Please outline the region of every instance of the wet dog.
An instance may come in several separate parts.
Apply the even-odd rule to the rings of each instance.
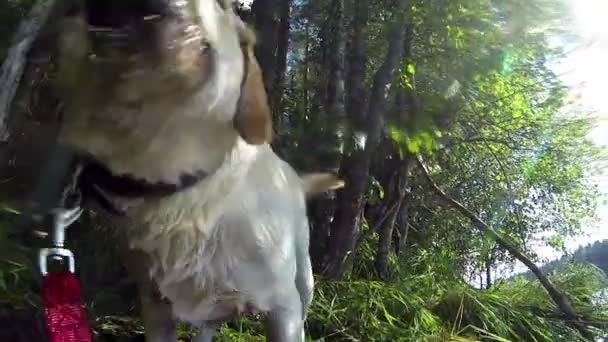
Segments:
[[[65,103],[64,121],[60,133],[60,143],[92,161],[99,171],[86,181],[105,202],[120,214],[112,221],[115,228],[124,235],[126,266],[138,281],[147,341],[176,341],[174,318],[202,327],[198,341],[211,341],[219,323],[246,313],[264,313],[269,341],[303,341],[305,313],[312,299],[313,279],[309,255],[309,225],[306,213],[306,195],[341,187],[343,183],[330,174],[299,175],[273,152],[269,144],[272,138],[271,117],[260,69],[253,53],[255,36],[235,14],[230,0],[89,0],[78,2],[62,20],[59,33],[57,88]]]

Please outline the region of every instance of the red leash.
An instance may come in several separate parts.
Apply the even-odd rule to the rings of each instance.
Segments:
[[[49,342],[92,342],[90,330],[84,306],[81,300],[81,291],[78,281],[73,273],[68,271],[56,273],[50,273],[45,277],[42,292],[42,297],[49,336]]]
[[[82,303],[80,286],[74,274],[75,266],[74,256],[70,250],[64,248],[65,230],[69,225],[76,221],[82,212],[80,208],[69,210],[64,210],[55,213],[53,248],[40,249],[39,258],[40,271],[44,277],[41,298],[44,308],[50,342],[92,342],[89,325],[84,305]],[[49,257],[59,257],[63,260],[67,259],[68,270],[59,272],[47,272],[47,262]]]

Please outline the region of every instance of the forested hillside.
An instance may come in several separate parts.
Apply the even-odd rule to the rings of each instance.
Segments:
[[[597,204],[601,195],[590,177],[606,166],[606,152],[587,138],[596,121],[594,114],[582,108],[551,67],[567,54],[566,43],[577,40],[569,30],[572,19],[565,2],[541,0],[254,0],[252,6],[238,5],[239,13],[258,33],[256,55],[262,68],[274,119],[274,150],[300,171],[336,171],[347,183],[344,189],[310,199],[311,253],[317,282],[314,301],[308,317],[307,332],[313,341],[585,341],[608,335],[608,296],[606,274],[584,263],[570,263],[546,275],[536,268],[536,277],[498,280],[497,269],[522,261],[532,269],[541,258],[531,246],[541,242],[559,249],[595,221]],[[40,341],[43,330],[38,299],[37,276],[32,265],[34,250],[48,242],[14,238],[22,199],[33,189],[37,170],[61,118],[61,106],[51,86],[54,75],[52,30],[57,10],[34,43],[16,95],[7,114],[0,117],[0,155],[0,341]],[[124,272],[115,250],[116,243],[95,213],[88,213],[68,234],[68,243],[76,255],[79,278],[99,341],[142,341],[133,284]],[[13,0],[0,2],[0,58],[17,42],[10,40],[34,1]],[[220,341],[261,341],[262,324],[248,319],[223,326]],[[574,260],[593,263],[606,272],[608,266],[607,241],[577,250]],[[183,327],[183,340],[189,341],[190,329]]]
[[[608,240],[603,241],[597,241],[592,244],[589,244],[578,249],[572,254],[572,259],[594,264],[608,274]]]
[[[542,268],[545,271],[553,271],[559,268],[566,263],[572,261],[586,263],[594,265],[606,273],[608,273],[608,240],[603,240],[588,244],[579,248],[572,253],[564,256],[556,260],[551,261],[543,265]],[[534,275],[527,271],[526,276],[533,277]]]

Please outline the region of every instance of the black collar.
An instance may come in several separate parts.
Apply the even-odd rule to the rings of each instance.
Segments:
[[[165,197],[188,189],[197,184],[208,176],[208,172],[200,171],[190,174],[185,174],[181,175],[178,183],[151,183],[142,179],[138,179],[128,175],[115,175],[104,165],[98,161],[88,157],[82,157],[81,160],[83,168],[79,177],[79,187],[85,200],[92,198],[105,209],[112,213],[121,215],[125,213],[115,206],[107,196],[99,191],[100,189],[108,194],[127,198],[136,198]]]

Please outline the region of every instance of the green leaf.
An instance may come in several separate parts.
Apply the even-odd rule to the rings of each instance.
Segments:
[[[420,141],[417,139],[408,139],[406,143],[407,148],[409,152],[414,154],[419,152],[420,150]]]
[[[427,150],[432,150],[433,140],[432,135],[427,132],[422,132],[419,134],[419,138],[421,141],[421,145]]]
[[[554,248],[562,248],[564,245],[564,239],[558,236],[553,236],[549,238],[547,242],[549,246],[553,247]]]
[[[412,64],[408,64],[407,67],[407,72],[412,75],[414,75],[416,71],[415,68],[416,67]]]
[[[390,126],[392,127],[389,127],[389,135],[392,140],[396,143],[398,144],[402,143],[406,140],[405,135],[402,130],[401,130],[394,126]]]

